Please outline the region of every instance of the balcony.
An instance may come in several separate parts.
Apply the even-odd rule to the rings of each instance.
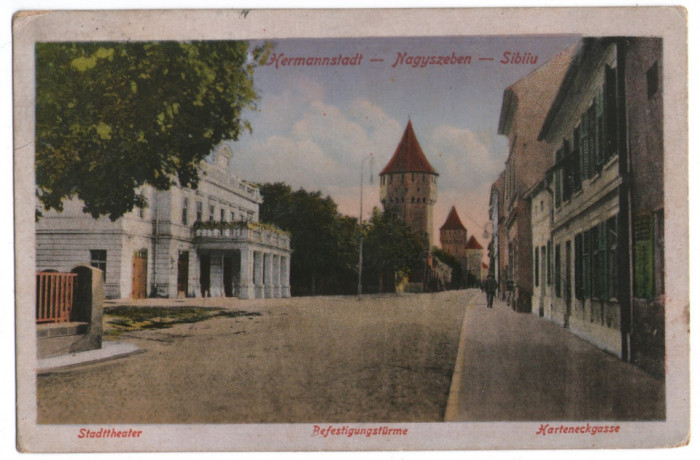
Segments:
[[[197,222],[193,227],[195,245],[201,249],[238,249],[242,243],[250,243],[282,249],[289,250],[291,237],[289,233],[269,224],[254,222],[244,222]]]

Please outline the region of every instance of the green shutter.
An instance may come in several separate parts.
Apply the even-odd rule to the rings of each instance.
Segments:
[[[634,238],[634,296],[638,298],[652,298],[654,295],[654,262],[653,239],[653,219],[651,215],[639,215],[635,217],[633,226]]]

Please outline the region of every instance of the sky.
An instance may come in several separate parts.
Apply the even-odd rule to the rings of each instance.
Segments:
[[[252,134],[245,134],[233,145],[232,173],[254,182],[286,182],[296,189],[319,190],[335,199],[341,213],[357,217],[360,210],[361,165],[364,157],[374,157],[364,162],[363,189],[363,220],[370,215],[374,206],[380,207],[378,174],[394,153],[409,119],[424,153],[439,175],[437,201],[434,207],[434,245],[439,245],[439,228],[444,222],[452,206],[456,206],[469,235],[473,235],[486,247],[484,229],[488,221],[489,188],[503,169],[507,154],[507,137],[496,134],[504,90],[576,41],[577,36],[548,36],[502,37],[461,37],[330,39],[282,39],[275,41],[268,64],[255,69],[254,81],[260,97],[256,112],[248,112],[245,117],[253,126]],[[319,66],[283,66],[283,58],[308,57],[339,57],[356,58],[357,65]],[[430,65],[414,67],[407,63],[408,57],[449,56],[470,56],[471,64]],[[537,56],[536,63],[502,64],[506,52]],[[403,61],[395,63],[401,54]],[[374,177],[370,185],[370,171]]]

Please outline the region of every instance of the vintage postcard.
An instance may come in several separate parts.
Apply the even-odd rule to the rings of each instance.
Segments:
[[[683,8],[556,9],[27,11],[14,17],[14,118],[18,450],[25,452],[242,451],[349,451],[674,447],[689,441],[689,334],[687,120],[687,23]]]

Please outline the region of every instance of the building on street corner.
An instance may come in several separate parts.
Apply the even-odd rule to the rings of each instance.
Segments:
[[[210,162],[201,162],[199,189],[193,190],[175,186],[166,191],[158,191],[148,186],[143,191],[150,205],[145,209],[136,209],[113,222],[107,216],[95,219],[82,211],[82,205],[78,200],[66,201],[63,212],[49,211],[36,223],[36,270],[68,271],[76,265],[86,263],[103,270],[105,279],[105,293],[107,298],[182,297],[205,297],[220,296],[245,298],[289,297],[290,235],[270,225],[259,223],[259,207],[262,201],[258,188],[230,174],[229,165],[232,154],[228,144],[221,144],[215,148]]]

